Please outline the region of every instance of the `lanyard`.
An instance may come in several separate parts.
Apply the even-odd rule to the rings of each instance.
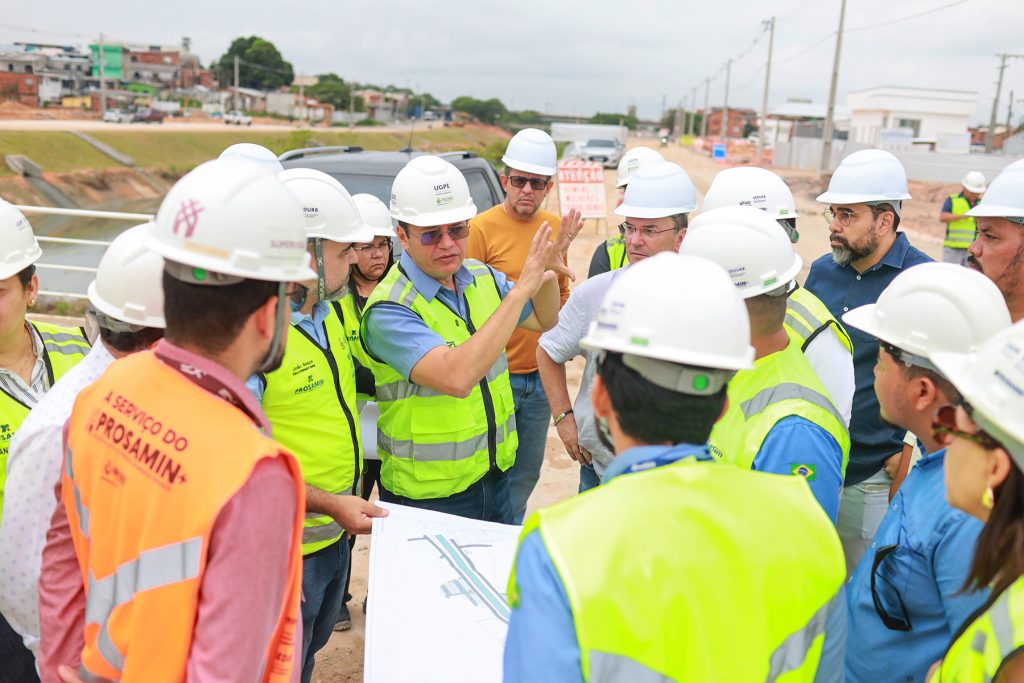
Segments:
[[[264,417],[254,414],[238,394],[222,381],[203,369],[197,367],[186,359],[177,357],[173,349],[168,349],[164,344],[154,348],[154,353],[157,358],[176,371],[191,382],[209,393],[221,398],[240,410],[259,428],[265,433],[269,433],[269,427]]]

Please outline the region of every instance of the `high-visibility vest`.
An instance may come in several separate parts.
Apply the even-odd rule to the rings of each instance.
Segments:
[[[514,464],[518,441],[507,359],[503,351],[494,364],[466,398],[456,398],[408,380],[395,370],[371,357],[370,367],[374,375],[380,415],[378,422],[378,453],[381,459],[381,484],[392,493],[412,499],[444,498],[462,492],[492,469],[506,470]],[[452,348],[464,343],[483,325],[501,303],[500,291],[489,267],[478,261],[467,259],[463,263],[475,280],[463,291],[469,320],[463,320],[436,295],[430,302],[420,294],[400,266],[392,268],[371,294],[363,313],[364,322],[374,306],[403,306],[417,315]]]
[[[963,215],[971,208],[969,201],[959,194],[954,194],[949,197],[951,201],[951,213],[964,217],[947,224],[946,236],[942,246],[946,247],[960,249],[968,248],[977,235],[975,218]]]
[[[48,383],[50,387],[88,354],[91,348],[82,328],[67,328],[40,322],[29,322],[41,338],[43,345],[43,360],[47,374]],[[3,495],[6,479],[6,470],[10,441],[29,413],[31,408],[16,397],[0,389],[0,511],[3,505]]]
[[[260,431],[240,409],[201,388],[147,350],[114,362],[102,377],[79,394],[70,421],[61,492],[84,584],[86,598],[81,677],[153,683],[184,681],[199,605],[201,585],[209,557],[211,534],[219,513],[248,480],[257,463],[266,458],[280,458],[292,475],[296,498],[287,582],[282,603],[271,607],[277,612],[277,624],[266,651],[253,650],[252,656],[264,658],[263,682],[288,682],[298,653],[295,640],[301,590],[301,537],[305,499],[300,468],[293,456]]]
[[[832,326],[840,341],[852,355],[853,345],[850,336],[841,323],[831,313],[822,301],[806,288],[799,287],[788,296],[784,326],[790,340],[804,352],[817,336]]]
[[[358,307],[354,296],[350,293],[341,299],[331,303],[335,314],[341,322],[352,357],[356,367],[369,368],[373,361],[368,355],[361,342],[360,335],[360,330],[362,315],[362,310]],[[357,398],[361,401],[374,400],[374,397],[363,393],[357,393]]]
[[[265,383],[261,406],[271,424],[273,438],[291,451],[299,461],[305,483],[332,494],[357,494],[363,464],[355,385],[355,371],[344,328],[332,308],[324,320],[328,348],[324,349],[298,325],[290,325],[282,364],[277,370],[263,375]],[[307,555],[330,545],[341,538],[345,530],[330,516],[307,512],[303,534],[303,554]]]
[[[607,253],[610,265],[609,270],[615,270],[626,266],[628,262],[626,256],[625,240],[623,236],[609,238],[605,241],[604,246]]]
[[[964,627],[948,649],[937,672],[929,679],[930,683],[968,683],[993,681],[1009,656],[1018,652],[1024,645],[1024,577],[1020,577],[1008,587],[972,622]]]
[[[756,360],[753,368],[737,372],[727,388],[728,406],[725,416],[713,427],[709,441],[711,454],[715,459],[735,464],[744,469],[751,468],[762,443],[776,423],[789,416],[799,416],[824,429],[835,439],[843,452],[842,472],[845,473],[850,447],[849,433],[837,408],[799,348],[791,341],[785,349]]]
[[[803,480],[686,460],[617,477],[596,489],[545,508],[528,518],[522,536],[538,530],[569,598],[585,681],[632,683],[639,681],[813,681],[820,659],[828,612],[845,578],[845,562],[837,535]],[[520,593],[514,566],[507,591],[513,608],[519,603]],[[626,511],[649,510],[642,534]]]

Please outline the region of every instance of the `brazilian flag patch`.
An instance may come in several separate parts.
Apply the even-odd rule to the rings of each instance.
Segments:
[[[791,475],[803,477],[806,481],[815,481],[816,477],[816,471],[814,465],[810,464],[791,464]]]

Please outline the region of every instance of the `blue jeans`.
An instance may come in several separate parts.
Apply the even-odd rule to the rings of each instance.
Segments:
[[[511,386],[515,410],[518,444],[515,463],[508,471],[514,524],[522,524],[524,518],[528,500],[538,482],[545,453],[548,427],[551,417],[549,405],[538,371],[524,374],[510,374]]]
[[[580,470],[580,479],[578,492],[582,493],[590,489],[598,487],[601,483],[593,464],[581,463]]]
[[[512,524],[513,515],[510,500],[509,482],[505,472],[494,468],[464,491],[443,498],[423,499],[413,499],[394,494],[381,485],[380,490],[380,501],[393,503],[450,514],[467,518],[506,524]]]
[[[351,557],[350,547],[347,536],[338,541],[303,558],[301,617],[303,625],[302,670],[301,683],[309,683],[313,672],[315,654],[328,642],[342,606]]]

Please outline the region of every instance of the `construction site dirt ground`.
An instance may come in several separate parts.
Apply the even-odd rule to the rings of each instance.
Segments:
[[[366,595],[370,537],[360,536],[353,555],[353,571],[350,590],[354,597],[350,605],[353,627],[350,631],[335,633],[318,656],[313,681],[332,682],[362,681],[365,621],[361,606]],[[812,261],[828,251],[828,231],[822,213],[824,207],[813,200],[823,190],[825,182],[817,173],[779,171],[794,192],[800,217],[798,223],[800,238],[797,249],[804,262],[803,280]],[[932,183],[911,183],[910,192],[914,199],[905,203],[901,228],[907,232],[913,244],[935,258],[940,258],[943,229],[937,218],[945,195],[958,190],[957,186]],[[578,485],[578,466],[566,453],[554,429],[549,427],[545,460],[539,484],[529,502],[529,510],[537,509],[575,495]],[[591,257],[596,246],[613,233],[622,219],[611,213],[617,196],[614,171],[604,171],[609,211],[606,222],[588,221],[570,249],[569,261],[577,276],[577,283],[585,279]],[[690,175],[698,191],[698,204],[716,173],[727,166],[690,150],[674,146],[658,148],[656,140],[631,140],[631,145],[645,144],[659,149],[668,160],[680,163]],[[567,375],[571,394],[575,396],[583,366],[582,358],[569,363]],[[557,188],[553,188],[546,204],[547,209],[558,213]],[[431,615],[416,615],[428,630],[432,622]]]

